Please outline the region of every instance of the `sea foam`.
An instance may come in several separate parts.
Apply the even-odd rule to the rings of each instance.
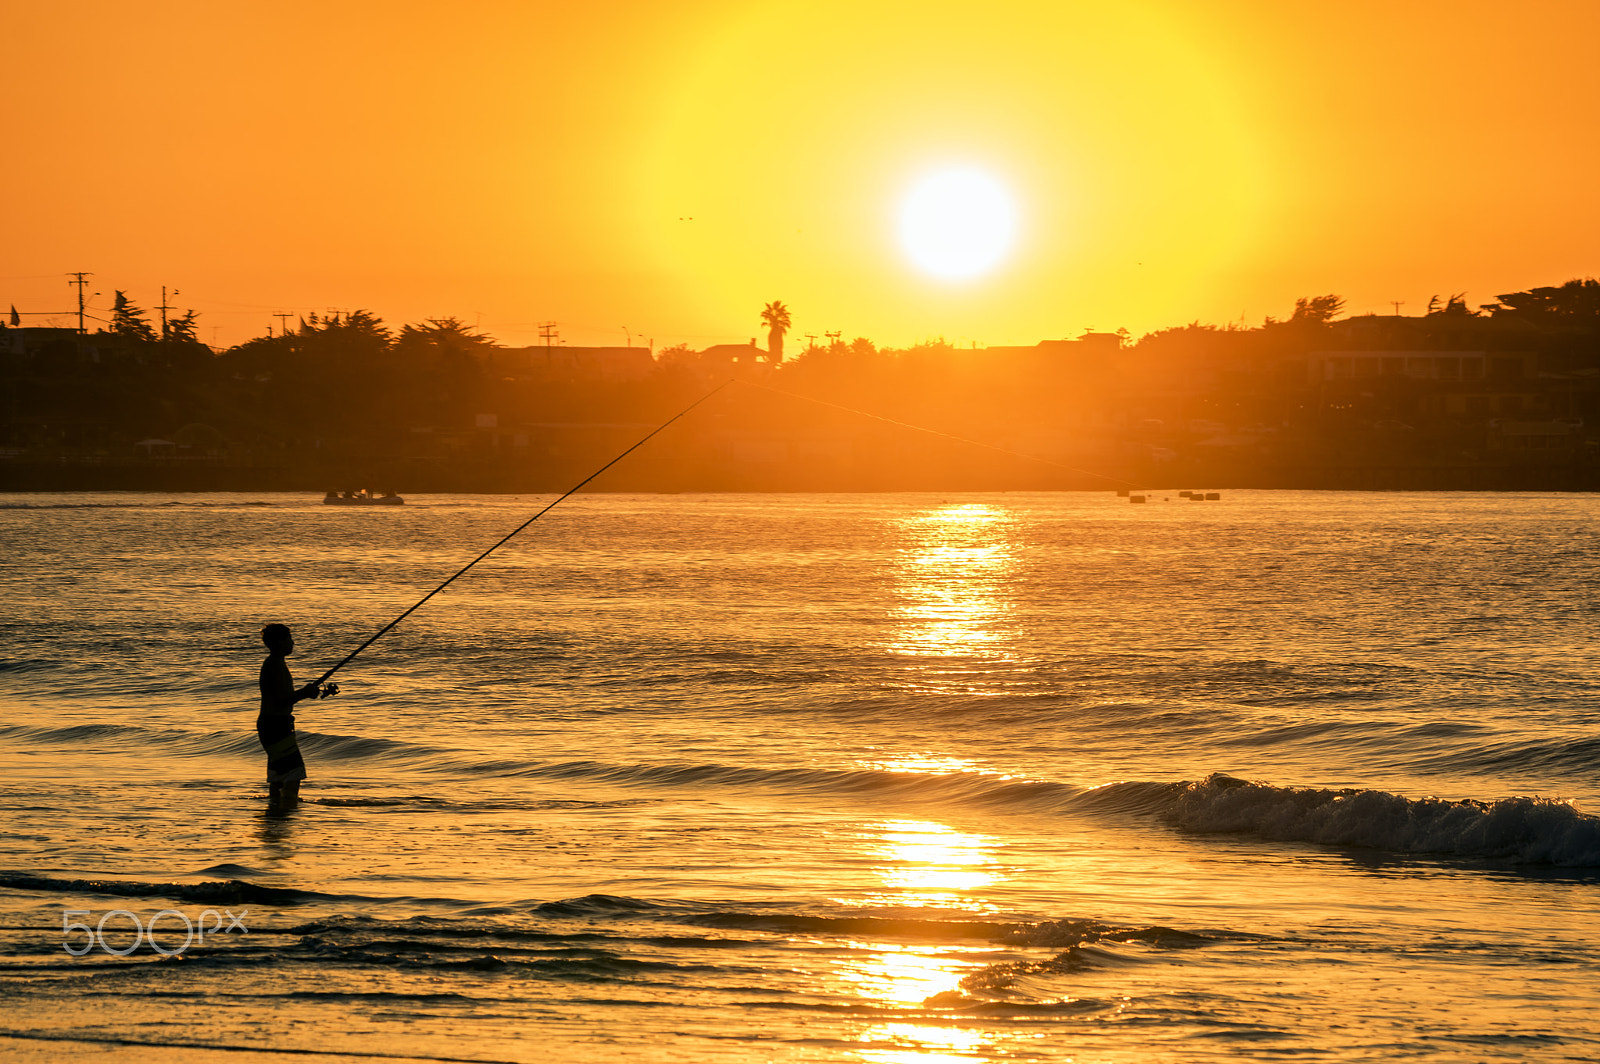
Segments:
[[[1372,848],[1404,853],[1439,854],[1568,867],[1600,867],[1600,818],[1583,812],[1572,802],[1544,797],[1512,797],[1491,801],[1409,798],[1375,789],[1322,789],[1282,787],[1215,774],[1202,781],[1178,785],[1163,815],[1184,830],[1199,832],[1242,832],[1274,840]]]

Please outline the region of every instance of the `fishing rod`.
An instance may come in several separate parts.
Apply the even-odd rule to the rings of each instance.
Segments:
[[[740,383],[790,398],[802,400],[911,430],[937,436],[964,444],[1051,466],[1075,473],[1107,481],[1120,487],[1136,489],[1141,485],[1123,479],[1068,465],[1040,456],[1013,450],[865,411],[811,396],[780,389],[751,380],[741,380]]]
[[[674,423],[732,383],[731,378],[709,391],[592,473],[477,556],[401,614],[378,631],[321,676],[315,683],[319,687],[353,659],[449,585],[545,514],[632,453]],[[333,689],[322,696],[337,694],[337,685],[329,685]]]

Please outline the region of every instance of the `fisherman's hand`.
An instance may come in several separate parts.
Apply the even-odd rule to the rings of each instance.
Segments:
[[[321,689],[320,684],[315,681],[306,685],[295,692],[295,697],[296,701],[310,699],[314,700],[321,696]]]

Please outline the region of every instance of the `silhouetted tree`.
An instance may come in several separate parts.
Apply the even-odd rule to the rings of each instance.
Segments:
[[[1289,320],[1293,322],[1316,324],[1326,324],[1339,314],[1344,306],[1343,297],[1332,294],[1302,298],[1296,300],[1294,313]]]
[[[1446,301],[1441,304],[1439,296],[1435,295],[1430,298],[1427,312],[1428,316],[1472,317],[1477,313],[1468,308],[1465,301],[1465,292],[1447,297]]]
[[[780,300],[767,303],[760,316],[768,329],[769,339],[768,355],[771,362],[782,363],[784,338],[791,325],[790,311]]]
[[[1487,304],[1482,308],[1495,317],[1509,316],[1518,317],[1531,322],[1592,321],[1600,318],[1600,280],[1588,278],[1570,280],[1559,286],[1549,286],[1499,295],[1497,303]]]
[[[302,320],[299,332],[302,337],[322,336],[328,344],[371,352],[387,349],[391,341],[390,331],[379,318],[367,311],[358,309],[342,315],[336,312],[322,319],[314,313]]]
[[[666,367],[678,367],[688,365],[695,361],[695,353],[687,343],[680,343],[663,348],[656,357],[657,364]]]
[[[197,313],[191,309],[183,316],[170,320],[168,324],[168,340],[186,343],[199,343],[196,333],[197,325]]]
[[[112,318],[108,331],[119,338],[138,341],[154,342],[157,338],[152,326],[145,318],[145,312],[130,301],[124,291],[119,290],[115,292]]]
[[[320,318],[314,313],[304,320],[290,347],[298,355],[313,383],[348,401],[370,386],[389,369],[389,355],[392,338],[390,332],[380,319],[363,309],[342,314],[337,313]]]
[[[446,357],[464,356],[477,357],[499,345],[490,337],[468,328],[457,318],[447,317],[439,319],[430,319],[419,325],[405,325],[395,343],[396,352],[401,352],[424,349]]]
[[[447,317],[404,326],[394,342],[390,361],[393,372],[390,391],[400,408],[430,419],[456,420],[470,415],[482,396],[489,353],[499,346],[494,340],[467,327],[457,318]]]

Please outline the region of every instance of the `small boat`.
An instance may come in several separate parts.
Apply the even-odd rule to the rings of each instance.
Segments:
[[[404,504],[405,500],[395,492],[388,492],[381,495],[362,489],[362,490],[338,492],[334,491],[327,492],[322,502],[326,505],[351,506],[370,506],[374,505],[395,506]]]

